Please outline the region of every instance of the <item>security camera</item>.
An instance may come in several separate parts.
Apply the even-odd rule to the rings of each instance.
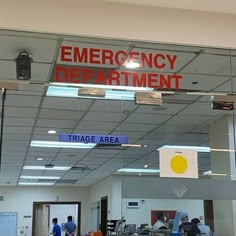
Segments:
[[[32,59],[32,55],[26,52],[27,51],[24,51],[20,52],[15,60],[16,64],[16,72],[17,80],[30,80],[31,78],[31,64],[33,60]]]

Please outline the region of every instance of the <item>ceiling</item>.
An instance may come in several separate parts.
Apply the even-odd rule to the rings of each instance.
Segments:
[[[102,0],[105,1],[112,2],[125,3],[138,5],[151,6],[163,7],[180,9],[204,11],[221,13],[236,14],[236,2],[233,0],[227,0],[227,5],[225,2],[212,0],[180,0],[176,1],[168,0]]]
[[[130,42],[44,34],[9,31],[0,31],[0,80],[16,81],[16,65],[14,60],[20,51],[25,50],[32,54],[33,58],[31,80],[27,82],[21,82],[18,90],[7,90],[3,134],[3,143],[0,178],[0,186],[17,186],[21,176],[57,176],[61,178],[55,182],[55,186],[89,186],[114,173],[122,167],[133,168],[142,168],[146,164],[151,168],[159,169],[159,153],[156,149],[166,144],[172,145],[209,146],[208,127],[209,123],[226,114],[233,114],[231,111],[211,110],[211,92],[222,93],[231,93],[236,90],[236,82],[233,75],[236,75],[236,58],[229,55],[235,55],[235,51],[216,49]],[[163,106],[136,105],[134,101],[107,100],[78,98],[52,97],[46,96],[47,89],[55,66],[60,61],[58,55],[60,45],[74,45],[87,47],[106,48],[114,50],[122,49],[127,51],[162,52],[178,55],[178,62],[173,72],[183,75],[179,91],[172,95],[163,93]],[[30,140],[58,141],[58,133],[66,133],[128,135],[130,144],[143,144],[140,148],[130,147],[98,146],[92,149],[44,148],[30,146]],[[23,166],[42,166],[50,164],[56,166],[68,166],[72,168],[68,171],[34,170],[23,170]],[[210,153],[198,153],[199,174],[210,169]],[[205,95],[188,95],[188,91],[205,93]],[[27,179],[26,182],[42,182],[47,180],[37,180]],[[57,130],[57,134],[48,134],[48,130]],[[150,72],[151,68],[142,68],[141,70]],[[104,70],[111,65],[104,64]],[[43,157],[41,161],[35,160],[39,157]],[[88,68],[93,66],[87,63]],[[122,71],[123,68],[116,68]]]

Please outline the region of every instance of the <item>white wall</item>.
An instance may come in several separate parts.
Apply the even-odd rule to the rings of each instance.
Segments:
[[[93,203],[101,200],[101,197],[108,196],[108,219],[120,219],[121,217],[121,180],[120,176],[111,176],[93,185],[89,188],[89,203]]]
[[[138,198],[135,200],[144,200],[143,204],[140,203],[140,208],[127,208],[126,205],[128,199],[124,198],[123,200],[122,198],[122,214],[126,220],[126,224],[135,224],[139,228],[140,224],[147,223],[151,226],[151,210],[180,210],[185,211],[189,213],[189,219],[196,217],[204,216],[203,200],[198,200],[180,199],[174,200],[176,199],[142,199]]]
[[[81,202],[81,232],[84,233],[88,227],[88,215],[89,209],[88,196],[88,192],[86,188],[73,187],[67,188],[69,187],[49,187],[51,188],[43,187],[0,187],[0,191],[2,196],[4,196],[4,201],[0,201],[0,212],[18,212],[18,236],[22,235],[19,233],[20,229],[24,228],[24,230],[27,225],[29,227],[28,231],[28,235],[31,235],[32,227],[33,202],[54,201],[59,197],[59,201],[77,201]],[[25,216],[31,216],[31,218],[25,218]]]
[[[236,15],[174,9],[149,6],[139,6],[94,0],[60,0],[60,4],[57,0],[44,0],[38,1],[24,0],[24,2],[17,0],[4,1],[4,3],[0,9],[0,28],[26,30],[43,32],[60,33],[88,36],[115,38],[146,41],[208,46],[219,47],[236,48],[236,33],[235,29]],[[211,27],[214,25],[218,27]]]

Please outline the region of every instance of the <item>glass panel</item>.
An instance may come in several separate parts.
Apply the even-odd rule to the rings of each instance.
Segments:
[[[164,221],[164,225],[170,230],[177,211],[186,212],[184,220],[197,217],[219,235],[234,235],[236,185],[235,187],[235,117],[234,113],[235,75],[235,50],[218,49],[188,46],[79,37],[67,35],[57,35],[1,30],[0,39],[1,58],[0,63],[2,88],[7,88],[1,167],[1,186],[10,186],[15,189],[19,185],[39,185],[52,184],[66,198],[81,200],[81,234],[98,229],[99,225],[104,235],[120,233],[127,235],[136,233],[142,235],[161,235],[156,225],[157,217]],[[77,195],[72,197],[58,187],[76,187]],[[13,89],[9,83],[19,81],[19,90]],[[11,202],[6,199],[5,204],[7,209]],[[61,200],[58,193],[55,201]],[[39,201],[33,197],[28,197],[34,201]],[[21,211],[18,218],[23,219]],[[164,211],[165,219],[160,215]],[[15,202],[19,200],[16,195]],[[15,211],[20,211],[16,206]]]

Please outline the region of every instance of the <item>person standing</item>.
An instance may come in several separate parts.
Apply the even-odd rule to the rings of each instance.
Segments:
[[[72,221],[72,217],[70,214],[67,218],[68,222],[67,220],[67,224],[66,222],[64,226],[65,232],[65,236],[75,236],[77,232],[77,229],[76,224]]]
[[[196,224],[189,222],[188,214],[186,212],[182,212],[181,215],[181,225],[179,227],[180,231],[185,231],[183,232],[187,234],[187,236],[196,236],[201,233],[199,229]]]
[[[163,211],[159,211],[157,214],[157,220],[155,224],[153,225],[153,229],[157,230],[166,229],[167,229],[166,225],[164,224],[165,218],[164,212]]]
[[[53,224],[53,228],[52,232],[53,236],[61,236],[61,227],[56,223],[58,223],[58,219],[57,218],[53,218],[52,222]]]
[[[191,221],[191,222],[196,224],[201,232],[201,234],[203,234],[205,236],[209,236],[211,235],[211,231],[210,227],[204,224],[202,224],[198,218],[193,218]]]

